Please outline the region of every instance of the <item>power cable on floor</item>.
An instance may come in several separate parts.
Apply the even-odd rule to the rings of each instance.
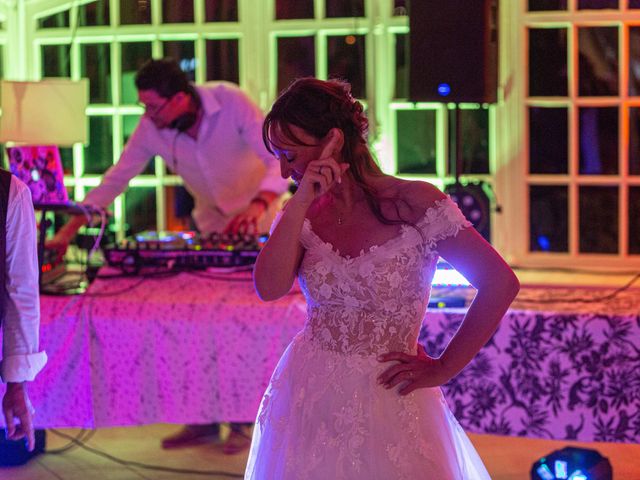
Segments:
[[[107,459],[113,462],[124,466],[171,473],[176,473],[211,476],[212,475],[234,478],[243,478],[244,474],[238,474],[229,472],[212,470],[200,470],[182,469],[149,464],[121,459],[98,449],[91,447],[76,437],[71,436],[54,429],[47,430],[68,440],[79,447],[89,452]]]

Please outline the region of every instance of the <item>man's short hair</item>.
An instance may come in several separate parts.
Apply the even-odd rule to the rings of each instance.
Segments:
[[[135,85],[138,90],[152,90],[164,98],[169,98],[179,92],[186,92],[192,94],[194,90],[186,74],[181,69],[178,63],[173,59],[168,58],[159,60],[151,59],[144,63],[135,75]]]

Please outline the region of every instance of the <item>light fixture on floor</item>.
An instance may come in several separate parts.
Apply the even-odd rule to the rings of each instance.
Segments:
[[[557,450],[537,461],[531,468],[531,480],[612,480],[612,468],[608,459],[595,450],[572,447],[566,447],[560,450]]]

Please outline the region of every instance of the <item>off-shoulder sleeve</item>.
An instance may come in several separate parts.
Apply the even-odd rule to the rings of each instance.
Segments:
[[[449,237],[454,237],[463,229],[471,227],[472,223],[467,220],[455,202],[452,201],[450,197],[438,201],[431,207],[427,209],[423,218],[419,223],[420,229],[424,237],[425,242],[431,249],[435,249],[437,242]]]

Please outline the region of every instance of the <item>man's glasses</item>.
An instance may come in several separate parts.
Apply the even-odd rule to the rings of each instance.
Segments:
[[[155,116],[159,114],[166,106],[171,100],[174,97],[170,97],[170,98],[165,99],[165,101],[159,105],[147,105],[141,102],[138,102],[138,105],[144,109],[146,113],[152,116]]]

